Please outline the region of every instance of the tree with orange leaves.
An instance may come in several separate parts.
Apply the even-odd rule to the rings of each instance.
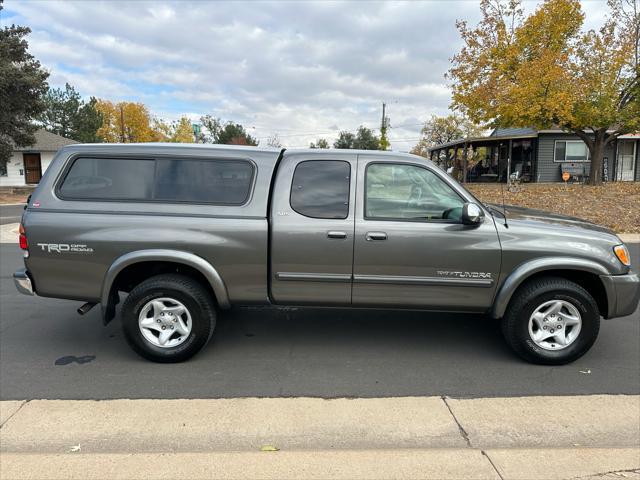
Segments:
[[[452,82],[454,108],[459,109],[473,121],[496,127],[532,127],[543,129],[556,125],[579,136],[590,150],[591,166],[590,184],[602,183],[602,164],[605,146],[621,135],[640,129],[640,70],[638,62],[638,40],[640,36],[640,0],[609,0],[609,15],[600,31],[583,31],[584,16],[578,0],[545,0],[532,15],[525,17],[519,0],[481,0],[482,21],[473,29],[464,22],[456,23],[465,45],[453,58],[448,77]]]
[[[105,142],[112,143],[155,142],[162,140],[162,133],[155,129],[152,119],[145,105],[141,103],[127,102],[122,102],[116,103],[106,100],[97,100],[95,107],[102,116],[103,120],[102,126],[98,130],[97,135],[104,139]]]

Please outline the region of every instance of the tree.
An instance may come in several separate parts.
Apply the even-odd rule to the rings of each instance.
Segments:
[[[141,103],[127,102],[114,103],[106,100],[96,100],[95,107],[102,117],[102,126],[98,130],[97,134],[107,142],[111,143],[154,142],[161,140],[163,137],[162,132],[157,130],[145,105]]]
[[[374,135],[372,130],[361,125],[356,132],[356,137],[354,141],[353,148],[357,149],[366,150],[376,150],[380,149],[380,138]]]
[[[281,148],[282,144],[279,137],[277,133],[275,133],[267,139],[267,146],[277,148]]]
[[[209,143],[220,144],[246,145],[257,146],[258,144],[257,140],[247,133],[244,127],[240,124],[229,121],[223,124],[221,120],[210,115],[207,115],[200,118],[203,127],[208,131],[208,135],[203,135],[203,140]]]
[[[448,76],[453,82],[453,105],[476,123],[486,123],[498,127],[531,127],[542,129],[557,126],[580,137],[589,148],[591,163],[590,184],[600,184],[602,180],[602,165],[605,146],[623,134],[640,129],[638,42],[640,27],[639,0],[609,0],[610,12],[603,27],[598,31],[582,31],[584,17],[578,0],[545,0],[534,13],[525,18],[519,0],[481,0],[482,21],[472,30],[464,21],[457,24],[464,43],[462,50],[453,57]]]
[[[387,129],[388,127],[386,125],[381,128],[381,134],[379,140],[379,144],[378,149],[381,150],[385,151],[389,149],[390,145],[390,143],[387,136]]]
[[[6,165],[11,156],[14,146],[25,147],[35,143],[34,133],[38,127],[31,121],[42,113],[44,109],[43,95],[46,93],[48,86],[46,81],[49,75],[41,66],[39,62],[28,52],[28,43],[25,38],[31,31],[28,27],[13,26],[0,29],[0,170],[6,170]]]
[[[64,90],[59,88],[50,88],[44,96],[44,100],[46,107],[39,119],[42,123],[45,129],[55,134],[70,138],[76,122],[76,116],[82,104],[82,100],[80,95],[70,84],[66,83]]]
[[[380,138],[374,135],[372,130],[364,126],[360,126],[355,135],[353,133],[346,131],[341,131],[338,138],[334,143],[334,148],[345,149],[378,150],[380,148]]]
[[[158,118],[154,118],[152,121],[152,129],[156,132],[159,142],[171,142],[171,138],[173,134],[173,124],[168,124],[165,120]]]
[[[72,138],[83,143],[98,143],[103,141],[97,132],[104,122],[101,114],[97,109],[97,100],[95,97],[91,97],[89,101],[83,104],[78,111],[77,120]]]
[[[389,117],[387,117],[385,113],[386,111],[386,105],[387,104],[383,103],[382,117],[381,121],[380,134],[379,145],[379,149],[385,151],[390,147],[390,143],[387,136],[387,132],[389,125]]]
[[[458,114],[451,114],[444,117],[439,117],[434,115],[426,122],[421,131],[421,137],[417,145],[410,152],[414,154],[428,157],[428,148],[447,143],[462,138],[482,136],[484,129]]]
[[[186,117],[181,117],[179,121],[174,123],[172,126],[172,134],[170,138],[170,142],[181,143],[194,143],[195,140],[193,128],[190,120]]]
[[[323,138],[319,138],[315,143],[311,141],[309,148],[314,149],[326,149],[330,148],[329,144],[327,140]]]
[[[44,97],[45,109],[38,119],[48,131],[64,137],[83,142],[96,142],[101,141],[96,132],[102,126],[102,119],[100,114],[96,109],[97,100],[93,97],[87,104],[83,101],[80,94],[67,82],[64,90],[59,88],[50,88]]]
[[[354,146],[355,136],[353,133],[346,131],[340,131],[338,138],[334,142],[333,146],[337,149],[351,149],[355,148]]]

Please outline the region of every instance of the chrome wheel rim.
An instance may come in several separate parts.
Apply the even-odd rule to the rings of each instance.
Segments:
[[[191,332],[192,326],[192,318],[187,308],[180,302],[172,298],[166,297],[151,300],[145,304],[139,315],[139,328],[144,338],[153,345],[162,348],[170,348],[175,347],[183,343],[188,337]]]
[[[552,300],[543,303],[535,309],[529,320],[528,328],[530,337],[537,346],[546,350],[561,350],[570,346],[578,337],[580,333],[582,325],[581,315],[576,307],[568,301],[560,300]]]

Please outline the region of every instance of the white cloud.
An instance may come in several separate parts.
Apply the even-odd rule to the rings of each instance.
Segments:
[[[71,2],[8,0],[5,5],[14,22],[31,27],[30,49],[52,73],[49,81],[56,86],[71,82],[83,95],[145,102],[154,114],[173,119],[185,114],[193,119],[207,113],[246,124],[257,137],[265,138],[277,132],[285,145],[302,147],[318,137],[335,138],[338,129],[355,130],[360,123],[374,128],[379,125],[381,102],[386,100],[392,125],[391,138],[394,149],[407,150],[418,140],[420,124],[432,114],[445,114],[451,97],[443,76],[449,66],[449,58],[461,47],[454,20],[465,19],[473,24],[479,19],[478,3],[467,1],[394,2],[261,2],[75,1]],[[604,2],[585,2],[588,26],[595,26],[602,21]],[[527,11],[535,8],[536,2],[526,2]]]

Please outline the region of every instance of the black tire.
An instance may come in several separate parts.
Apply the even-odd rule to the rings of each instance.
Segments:
[[[211,295],[200,283],[186,276],[175,274],[162,274],[150,278],[137,285],[129,294],[123,304],[121,314],[123,330],[126,340],[135,352],[149,360],[162,363],[174,363],[186,360],[193,356],[205,346],[212,336],[216,323],[216,311],[215,304]],[[152,299],[167,297],[177,300],[187,308],[191,317],[192,326],[188,337],[181,343],[173,347],[156,346],[144,337],[139,326],[138,318],[142,310]]]
[[[511,300],[502,320],[502,331],[508,345],[523,359],[532,363],[548,365],[560,365],[572,362],[584,355],[593,345],[599,333],[600,321],[600,314],[596,301],[586,290],[579,285],[566,279],[557,277],[543,277],[527,282],[518,289]],[[568,346],[559,350],[548,350],[540,347],[534,342],[529,333],[529,320],[536,309],[545,302],[552,300],[563,300],[572,304],[580,314],[582,322],[581,329],[576,339]]]

